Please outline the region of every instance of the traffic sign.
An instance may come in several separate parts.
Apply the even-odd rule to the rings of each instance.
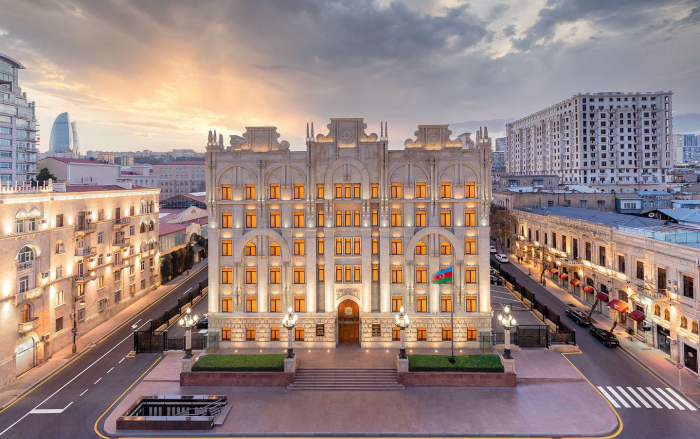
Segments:
[[[73,335],[77,335],[78,332],[77,327],[76,329],[75,327],[71,329],[71,331]]]
[[[683,369],[684,367],[685,366],[681,363],[677,363],[676,366],[679,371]]]

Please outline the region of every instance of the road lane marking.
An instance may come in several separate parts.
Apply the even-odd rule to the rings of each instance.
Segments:
[[[187,294],[188,292],[192,290],[192,288],[189,288],[188,290],[183,293],[183,296]]]
[[[118,363],[119,364],[123,363],[121,362],[124,361],[125,357],[121,359]]]
[[[89,389],[85,389],[79,396],[83,396]]]
[[[676,392],[672,389],[670,388],[666,388],[666,391],[672,395],[685,405],[690,411],[697,411],[697,408],[692,405],[683,398]]]
[[[662,406],[656,402],[657,401],[648,394],[646,392],[642,387],[638,387],[639,392],[643,395],[658,409],[662,409]]]
[[[669,409],[673,410],[673,407],[666,402],[664,398],[660,397],[653,388],[649,387],[646,387],[649,393],[656,397],[661,403]]]
[[[676,400],[667,394],[663,389],[659,388],[655,389],[662,395],[666,398],[671,401],[671,403],[675,405],[679,410],[685,411],[685,408],[679,404]]]
[[[34,409],[29,413],[32,414],[60,414],[73,404],[72,400],[67,406],[62,409]]]
[[[602,386],[598,386],[597,388],[610,403],[616,408],[621,408],[621,407],[607,392]]]
[[[73,401],[72,401],[62,410],[65,410],[73,404]]]
[[[108,374],[115,368],[113,367],[111,368],[107,371],[107,375]]]
[[[646,408],[651,408],[651,405],[646,401],[637,393],[635,389],[631,387],[627,387],[627,390],[637,398],[637,399],[643,403]]]
[[[607,386],[607,390],[618,399],[618,401],[622,403],[622,405],[626,408],[630,408],[631,406],[626,402],[624,398],[623,398],[617,393],[613,387],[609,386]]]
[[[139,320],[135,322],[132,326],[132,328],[136,329],[135,328],[139,325],[137,324],[143,319],[139,319]]]
[[[96,381],[94,383],[95,385],[103,378],[101,377]]]
[[[641,407],[639,403],[633,398],[629,396],[629,395],[621,386],[617,386],[618,391],[626,398],[636,407],[634,408],[639,408]]]

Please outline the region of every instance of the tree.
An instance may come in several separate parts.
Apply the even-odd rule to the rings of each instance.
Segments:
[[[516,225],[516,220],[511,211],[491,203],[490,210],[490,222],[491,238],[500,243],[502,247],[506,245],[507,238],[511,236]]]
[[[160,257],[160,267],[161,279],[166,280],[164,279],[170,280],[172,273],[172,259],[169,253]]]
[[[54,175],[45,167],[45,168],[40,169],[36,177],[36,183],[39,185],[45,185],[48,180],[50,179],[54,181],[58,178]]]
[[[208,240],[202,236],[198,236],[197,240],[197,244],[204,248],[201,252],[201,258],[204,259],[208,257]]]

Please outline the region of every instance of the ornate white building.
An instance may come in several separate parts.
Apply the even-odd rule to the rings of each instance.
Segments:
[[[275,127],[248,127],[243,136],[231,136],[231,147],[223,146],[223,137],[210,134],[206,156],[207,201],[209,212],[209,332],[221,334],[219,347],[284,347],[288,336],[280,323],[289,306],[300,316],[294,337],[306,347],[334,347],[339,343],[359,343],[364,347],[388,347],[399,339],[392,320],[402,305],[412,321],[407,333],[408,347],[447,347],[452,336],[457,347],[478,347],[479,333],[491,331],[491,308],[489,290],[489,207],[491,200],[491,146],[479,132],[475,143],[466,133],[453,140],[447,125],[420,125],[415,140],[406,140],[404,150],[389,150],[385,123],[378,134],[366,134],[363,118],[331,119],[328,133],[316,135],[307,127],[306,151],[291,151],[287,141],[280,141]],[[430,284],[431,276],[440,269],[454,265],[454,284]],[[454,332],[449,322],[454,307]]]

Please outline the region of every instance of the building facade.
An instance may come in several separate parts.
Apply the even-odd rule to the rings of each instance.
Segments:
[[[676,150],[673,146],[672,133],[672,92],[627,93],[595,93],[577,94],[571,98],[506,125],[507,139],[507,168],[509,173],[520,174],[555,174],[560,176],[564,184],[579,184],[618,188],[630,186],[650,185],[663,188],[666,181],[666,173],[674,164]]]
[[[99,325],[141,296],[159,285],[158,241],[158,189],[126,189],[116,186],[73,186],[51,182],[46,186],[3,186],[0,190],[0,256],[7,262],[2,265],[1,317],[3,322],[0,331],[0,387],[49,358],[54,353],[72,342],[71,329],[75,320],[79,335]]]
[[[691,371],[698,374],[698,326],[700,322],[698,290],[700,263],[700,228],[680,227],[662,220],[571,208],[556,207],[513,212],[516,224],[511,245],[517,254],[540,267],[543,259],[548,279],[566,289],[574,296],[590,305],[596,303],[596,297],[602,297],[597,306],[598,311],[616,321],[638,339],[670,356],[673,362],[681,362]],[[621,300],[636,314],[618,312],[607,308],[608,300]]]
[[[99,185],[114,185],[121,179],[120,166],[95,159],[59,157],[48,157],[38,161],[37,164],[39,170],[46,168],[55,176],[58,181],[64,181],[71,185],[86,185],[90,184]]]
[[[328,134],[307,133],[306,151],[291,151],[273,127],[249,127],[243,137],[232,136],[230,148],[210,135],[207,151],[207,201],[209,212],[209,331],[221,334],[221,347],[284,347],[288,336],[280,324],[288,306],[297,313],[300,322],[292,336],[305,347],[334,347],[340,343],[356,343],[366,347],[396,346],[399,334],[393,323],[395,315],[403,306],[413,322],[407,332],[408,347],[448,347],[453,336],[455,346],[478,348],[479,334],[491,332],[491,309],[489,291],[489,226],[491,147],[478,133],[476,143],[466,133],[453,140],[447,125],[419,125],[415,140],[408,139],[403,150],[389,150],[384,123],[379,134],[366,134],[363,119],[331,119]],[[431,276],[442,268],[454,266],[453,284],[430,284]],[[450,325],[451,309],[454,313],[454,326]]]
[[[203,192],[205,189],[205,162],[198,160],[185,160],[181,161],[166,162],[153,165],[157,183],[161,189],[161,201],[179,194],[188,194],[194,192]]]
[[[37,133],[38,134],[34,102],[28,102],[26,94],[19,86],[19,70],[26,68],[20,63],[7,55],[0,54],[0,183],[29,181],[36,176]]]

